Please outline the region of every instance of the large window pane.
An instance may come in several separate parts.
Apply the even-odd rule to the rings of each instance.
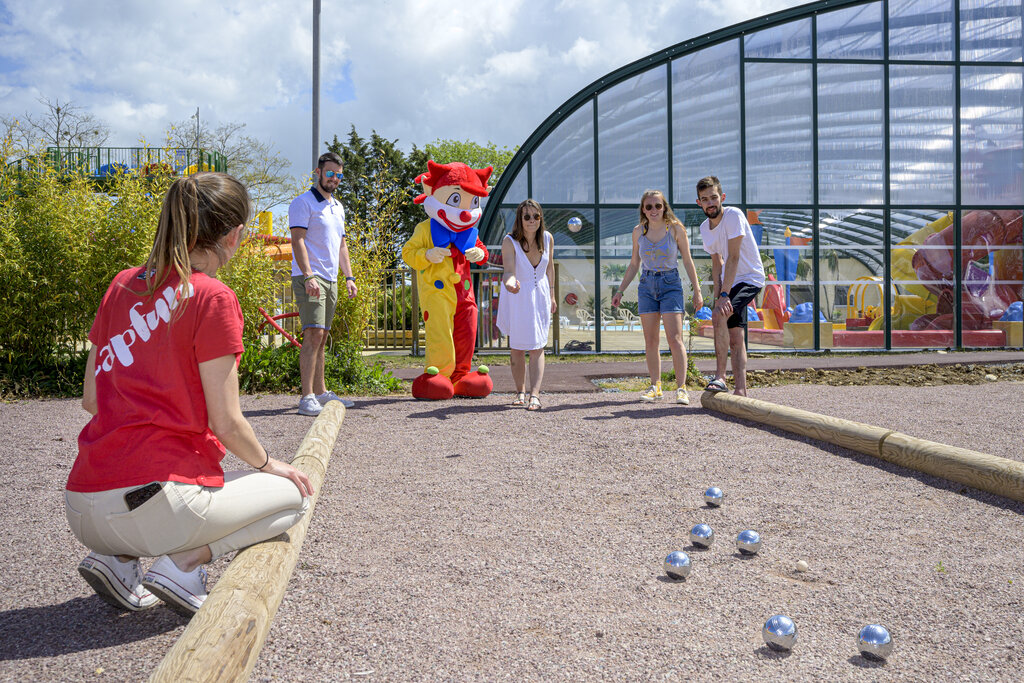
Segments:
[[[1022,165],[1024,161],[1024,104],[1022,96],[1022,72],[1021,68],[972,67],[964,66],[961,70],[961,195],[963,204],[1024,204],[1024,184],[1022,180]]]
[[[779,63],[747,63],[745,85],[747,184],[747,202],[777,204],[790,203],[811,203],[813,198],[812,183],[812,111],[811,66],[807,64]]]
[[[821,345],[837,348],[884,348],[884,217],[882,209],[843,210],[822,208],[819,212],[819,311],[832,326],[821,329]]]
[[[940,204],[954,200],[955,158],[954,140],[955,78],[952,66],[894,65],[890,69],[890,200],[895,204]]]
[[[953,0],[889,0],[889,53],[891,59],[936,60],[951,60],[953,56]]]
[[[558,301],[557,322],[561,325],[560,338],[563,348],[579,350],[595,350],[594,315],[594,211],[590,209],[545,209],[545,222],[554,239],[554,258],[558,268]],[[568,220],[575,217],[580,219],[583,227],[574,233],[568,226]],[[576,345],[573,341],[579,342],[583,347]]]
[[[1022,62],[1022,7],[1021,0],[960,0],[961,59],[965,61],[989,61]]]
[[[767,283],[757,301],[761,320],[755,323],[748,322],[748,339],[750,348],[813,348],[813,315],[808,309],[813,308],[813,289],[812,242],[813,238],[812,213],[809,209],[754,209],[746,212],[755,234],[760,233],[759,249],[766,267]],[[791,324],[790,319],[795,311],[796,318]],[[803,313],[807,322],[801,322]]]
[[[517,204],[528,198],[528,185],[527,181],[529,165],[527,161],[522,167],[516,176],[503,198],[497,198],[504,204]]]
[[[645,189],[652,188],[667,191],[668,164],[667,69],[661,66],[639,75],[615,86],[598,96],[599,157],[600,201],[606,203],[637,202]]]
[[[541,144],[532,156],[533,170],[533,196],[540,202],[569,203],[592,203],[594,199],[594,139],[592,102],[587,102],[562,122]]]
[[[935,210],[901,211],[894,210],[891,215],[891,286],[894,298],[891,313],[892,343],[893,347],[952,347],[955,343],[951,293],[955,284],[952,267],[953,212],[939,209]],[[945,299],[941,313],[939,309],[940,297]]]
[[[1021,301],[1024,297],[1024,274],[1022,270],[1022,213],[1019,209],[966,211],[961,213],[962,257],[962,321],[964,346],[1021,346]]]
[[[881,65],[823,64],[818,66],[819,186],[819,201],[828,203],[851,204],[881,204],[884,199],[884,127],[883,120],[884,100],[883,69]]]
[[[880,2],[857,6],[818,15],[816,24],[817,36],[817,50],[819,58],[877,59],[883,58],[882,33],[882,6]]]
[[[746,58],[811,58],[811,23],[809,18],[799,20],[753,33],[744,37],[744,53]]]
[[[673,128],[673,202],[686,202],[696,197],[695,182],[708,174],[716,175],[732,197],[738,200],[743,197],[740,176],[740,129],[739,54],[738,41],[730,41],[675,60],[672,64]]]

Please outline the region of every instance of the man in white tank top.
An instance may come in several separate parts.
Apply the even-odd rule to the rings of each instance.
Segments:
[[[712,257],[713,293],[714,306],[712,319],[716,357],[716,376],[707,386],[707,391],[727,391],[725,378],[728,356],[731,350],[735,393],[746,397],[746,353],[744,333],[747,307],[761,291],[765,283],[765,274],[755,238],[743,211],[733,207],[722,207],[725,196],[718,178],[710,175],[697,182],[697,202],[707,217],[700,227],[704,248]]]

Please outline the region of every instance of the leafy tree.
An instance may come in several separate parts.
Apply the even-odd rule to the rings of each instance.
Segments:
[[[494,187],[516,152],[519,148],[500,147],[491,142],[483,145],[468,140],[462,141],[443,139],[438,139],[426,145],[423,151],[426,157],[438,163],[445,164],[455,162],[464,163],[474,168],[483,168],[487,166],[493,166],[494,170],[489,182],[490,187]],[[426,165],[424,161],[422,169],[426,170]]]
[[[343,161],[343,178],[335,194],[345,208],[347,222],[364,221],[385,216],[389,224],[381,227],[393,238],[391,245],[376,239],[379,248],[391,250],[392,261],[396,260],[399,248],[411,235],[415,225],[425,219],[425,214],[413,201],[420,191],[415,182],[416,175],[426,171],[425,158],[421,165],[415,162],[423,152],[414,147],[408,158],[397,146],[397,140],[389,140],[372,131],[369,139],[362,138],[352,125],[346,142],[342,142],[335,135],[327,150],[340,154]],[[386,197],[394,205],[382,212],[381,197]]]
[[[238,178],[246,185],[257,211],[265,210],[272,206],[287,202],[302,191],[304,182],[298,182],[288,171],[290,162],[273,144],[245,134],[246,124],[238,122],[227,122],[212,128],[202,120],[197,128],[193,118],[171,123],[167,135],[167,146],[174,148],[194,148],[221,153],[227,158],[227,171]]]

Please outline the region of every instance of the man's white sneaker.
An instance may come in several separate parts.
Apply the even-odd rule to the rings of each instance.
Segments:
[[[298,412],[299,414],[309,416],[318,416],[322,409],[322,405],[312,393],[301,398],[299,403]]]
[[[146,609],[156,604],[160,601],[142,585],[142,576],[138,560],[123,562],[116,557],[90,552],[78,567],[79,573],[104,601],[119,609],[131,611]]]
[[[354,406],[354,402],[339,396],[332,391],[329,390],[324,393],[316,396],[317,400],[321,405],[321,406],[332,400],[341,402],[345,408],[350,408]]]
[[[171,608],[185,616],[192,616],[199,610],[208,595],[206,570],[201,566],[190,572],[181,571],[168,556],[163,556],[157,559],[143,578],[143,584],[150,592],[163,601]]]

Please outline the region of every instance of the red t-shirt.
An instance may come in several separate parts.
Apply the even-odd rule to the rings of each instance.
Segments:
[[[182,300],[179,276],[172,273],[150,298],[138,295],[146,289],[142,267],[119,272],[104,295],[88,338],[97,350],[95,372],[98,412],[79,435],[79,453],[67,481],[68,491],[95,492],[161,481],[174,481],[214,487],[224,486],[220,462],[226,450],[210,430],[198,363],[231,354],[241,356],[243,319],[237,297],[227,285],[204,274],[193,272],[189,285],[193,291],[182,311],[176,310]]]

